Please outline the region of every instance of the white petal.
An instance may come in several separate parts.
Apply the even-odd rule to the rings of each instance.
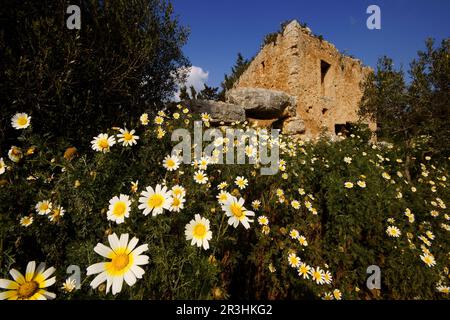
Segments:
[[[21,284],[25,282],[25,278],[24,277],[20,272],[15,269],[11,269],[10,272],[11,275],[15,281]]]
[[[119,242],[120,242],[120,247],[122,248],[126,248],[128,244],[129,234],[127,233],[125,234],[121,234]]]
[[[52,275],[56,270],[55,267],[51,267],[49,268],[42,273],[42,275],[44,278],[45,279],[46,279]]]
[[[134,262],[135,262],[136,265],[144,265],[149,263],[149,257],[145,255],[140,255],[136,257]]]
[[[114,251],[120,247],[120,242],[116,234],[114,232],[113,234],[108,236],[108,239],[110,246]]]
[[[90,285],[94,290],[97,287],[107,279],[107,275],[106,272],[102,272],[95,277],[90,284]]]
[[[105,262],[101,262],[92,265],[87,268],[87,275],[90,275],[99,273],[105,271]]]
[[[41,288],[45,288],[50,286],[54,284],[56,280],[56,277],[53,277],[49,279],[44,282],[42,286],[39,287]]]
[[[113,251],[112,249],[108,247],[101,243],[98,243],[94,249],[95,252],[104,257],[108,258]]]
[[[6,279],[0,279],[0,288],[7,289],[18,289],[19,287],[18,283],[15,283],[17,282]]]
[[[32,262],[29,262],[26,268],[26,272],[25,277],[26,281],[30,281],[33,278],[36,267],[36,262],[34,261],[30,261]]]
[[[124,279],[129,286],[133,286],[136,282],[137,281],[136,277],[133,272],[130,271],[126,273],[125,272]]]
[[[131,267],[132,272],[135,274],[136,278],[141,279],[145,272],[141,267],[135,265]]]
[[[123,282],[123,276],[118,276],[113,278],[112,293],[114,295],[120,292],[122,288]]]
[[[148,244],[145,244],[141,245],[135,249],[134,249],[132,253],[135,255],[139,255],[144,252],[148,250]]]
[[[133,237],[128,244],[128,247],[127,248],[129,252],[133,251],[137,244],[139,240],[137,239],[139,238]]]

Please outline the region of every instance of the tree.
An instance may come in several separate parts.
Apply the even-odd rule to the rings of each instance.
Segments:
[[[231,74],[229,75],[225,74],[224,79],[224,80],[221,84],[221,88],[222,88],[221,92],[219,94],[219,100],[225,101],[225,95],[226,91],[231,89],[232,88],[234,84],[245,71],[247,69],[251,62],[251,60],[244,59],[244,58],[241,53],[238,53],[236,61],[234,65],[231,70]]]
[[[185,100],[189,100],[190,98],[188,91],[187,93],[187,88],[186,86],[182,86],[180,89],[179,99],[182,101]]]
[[[173,15],[173,9],[170,2],[163,0],[123,0],[107,1],[87,0],[71,1],[81,8],[81,30],[69,30],[66,26],[66,10],[69,3],[65,0],[45,1],[45,4],[31,0],[4,0],[0,18],[0,103],[2,110],[0,121],[1,128],[10,128],[9,121],[15,112],[31,113],[34,130],[49,139],[60,137],[69,144],[87,148],[92,137],[113,124],[121,126],[146,110],[155,108],[172,97],[177,85],[186,76],[184,70],[190,65],[181,50],[187,39],[187,32]],[[0,145],[10,145],[6,140],[15,134],[8,129],[0,133]]]
[[[427,139],[428,152],[447,155],[450,153],[450,148],[448,142],[450,138],[450,92],[449,83],[450,71],[449,48],[450,41],[447,39],[442,41],[441,46],[435,48],[433,39],[427,39],[426,44],[426,51],[418,51],[418,58],[413,60],[410,65],[409,73],[411,80],[409,84],[405,83],[403,70],[395,70],[391,58],[384,57],[379,60],[376,72],[368,76],[367,80],[363,84],[363,96],[361,100],[359,113],[361,117],[377,121],[379,137],[404,144],[407,151],[413,142],[421,137]]]
[[[217,87],[211,87],[205,84],[204,83],[204,88],[198,93],[197,98],[197,99],[208,100],[213,100],[217,101],[219,99],[219,95],[218,92],[219,88]]]

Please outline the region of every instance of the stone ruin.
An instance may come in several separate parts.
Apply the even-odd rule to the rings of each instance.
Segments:
[[[372,70],[363,66],[359,60],[343,55],[330,43],[312,34],[310,29],[302,27],[295,19],[285,27],[274,42],[266,44],[252,61],[231,90],[226,93],[226,102],[192,100],[185,103],[195,112],[207,112],[211,115],[213,122],[221,122],[228,123],[247,120],[260,126],[278,128],[285,134],[303,137],[316,138],[324,129],[331,135],[347,130],[350,125],[358,121],[358,105],[362,96],[361,83]],[[376,123],[367,123],[371,131],[376,129]]]

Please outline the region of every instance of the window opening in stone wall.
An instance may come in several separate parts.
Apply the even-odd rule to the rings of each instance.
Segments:
[[[331,65],[328,63],[322,60],[321,60],[320,64],[321,72],[321,92],[324,97],[326,94],[326,87],[327,75]]]

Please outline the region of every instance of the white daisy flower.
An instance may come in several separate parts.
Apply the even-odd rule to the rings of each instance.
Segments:
[[[21,149],[15,146],[12,146],[8,152],[8,156],[10,160],[16,163],[18,163],[22,158],[23,157],[23,153]]]
[[[100,134],[91,141],[92,146],[92,150],[105,153],[110,151],[110,149],[116,142],[114,136],[107,136],[109,135],[105,133],[101,133],[103,134]]]
[[[129,131],[129,130],[125,128],[126,129],[120,129],[120,134],[117,135],[118,139],[119,138],[118,142],[121,143],[122,143],[123,146],[131,146],[137,144],[137,140],[139,139],[139,136],[135,135],[134,136],[135,130],[133,130]]]
[[[34,219],[32,216],[25,216],[20,219],[20,225],[24,227],[28,227],[33,223]]]
[[[253,211],[248,211],[244,206],[245,199],[241,198],[238,200],[236,197],[232,196],[222,205],[222,209],[226,214],[229,217],[228,222],[229,225],[233,225],[236,229],[240,222],[246,229],[251,228],[249,223],[254,221],[248,218],[249,216],[253,216],[255,215]]]
[[[52,203],[48,200],[45,200],[38,202],[35,207],[36,212],[40,215],[45,215],[50,213],[52,209]]]
[[[64,216],[65,212],[64,208],[60,206],[55,206],[51,211],[51,212],[48,216],[49,220],[52,222],[57,222],[60,218]]]
[[[386,228],[386,232],[390,237],[394,237],[396,238],[400,237],[401,233],[401,231],[395,226],[388,226],[387,230]]]
[[[198,214],[196,214],[194,219],[189,222],[185,227],[185,234],[187,241],[191,240],[191,245],[196,245],[199,247],[203,246],[206,251],[209,247],[209,243],[208,241],[212,239],[212,233],[210,230],[210,221],[207,219],[202,217]]]
[[[102,244],[98,243],[94,249],[96,253],[110,260],[111,261],[96,263],[87,268],[87,275],[98,274],[89,285],[95,290],[100,284],[106,281],[106,294],[112,288],[112,294],[114,295],[121,292],[124,280],[130,287],[136,283],[137,279],[141,279],[145,271],[139,266],[149,264],[149,257],[141,254],[148,250],[148,245],[144,244],[136,247],[139,241],[135,236],[129,241],[129,234],[122,234],[119,238],[115,233],[108,236],[109,247]]]
[[[199,184],[206,184],[208,180],[208,178],[204,171],[200,170],[194,173],[194,181]]]
[[[4,161],[3,158],[0,158],[0,175],[4,173],[6,170],[7,166],[6,166]]]
[[[0,288],[8,290],[0,293],[0,300],[42,300],[53,299],[57,296],[55,294],[47,291],[45,289],[51,286],[55,283],[55,277],[48,278],[57,270],[53,267],[46,269],[44,263],[39,264],[36,269],[36,261],[32,261],[27,264],[25,275],[22,274],[14,268],[9,271],[14,281],[6,279],[0,279]]]
[[[125,218],[128,218],[129,216],[130,211],[131,207],[131,202],[128,195],[120,194],[118,198],[118,196],[113,197],[109,202],[109,206],[107,214],[107,219],[115,222],[118,224],[123,223]]]
[[[300,266],[301,262],[300,258],[294,253],[290,253],[288,257],[288,262],[290,266],[294,268],[298,268]]]
[[[163,166],[166,170],[171,171],[177,170],[178,169],[180,164],[180,160],[177,156],[173,155],[168,155],[164,158],[163,162]]]
[[[140,205],[137,207],[142,210],[144,215],[148,215],[150,212],[154,216],[163,213],[163,210],[169,210],[171,202],[172,202],[171,197],[172,192],[167,190],[166,186],[163,187],[158,183],[155,189],[149,186],[142,192],[139,201]]]
[[[237,185],[240,190],[245,189],[248,185],[248,180],[245,178],[241,176],[237,176],[235,180],[235,184]]]
[[[28,128],[31,122],[31,117],[29,116],[25,113],[18,113],[14,115],[11,120],[11,124],[13,127],[14,128],[18,130]]]
[[[172,199],[170,206],[169,211],[174,212],[180,212],[180,210],[184,208],[184,205],[185,199],[182,197],[173,196]]]

